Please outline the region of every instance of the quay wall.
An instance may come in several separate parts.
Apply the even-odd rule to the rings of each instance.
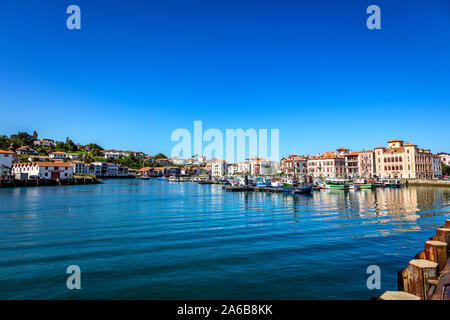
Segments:
[[[96,178],[88,177],[81,177],[83,178],[63,179],[47,179],[43,180],[35,179],[27,179],[21,180],[17,179],[13,180],[4,180],[0,179],[0,188],[27,187],[55,186],[72,185],[100,184],[104,182]]]
[[[431,180],[413,179],[409,179],[405,181],[405,185],[410,186],[419,186],[446,187],[450,187],[450,181],[438,180]]]

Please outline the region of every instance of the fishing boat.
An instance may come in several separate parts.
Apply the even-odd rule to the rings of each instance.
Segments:
[[[403,187],[399,179],[386,178],[385,180],[384,178],[381,182],[384,187],[397,188]]]
[[[293,179],[288,179],[290,178],[286,179],[285,180],[282,185],[284,186],[282,187],[287,187],[289,188],[294,187],[294,183]]]
[[[164,177],[161,177],[157,179],[160,181],[167,181],[168,179]]]
[[[353,183],[353,185],[358,187],[360,189],[370,189],[375,188],[375,186],[374,184],[369,182],[365,179],[355,179]]]
[[[144,180],[148,180],[151,178],[147,175],[143,175],[139,177],[141,178],[140,179]]]
[[[350,186],[348,182],[348,180],[342,179],[329,179],[324,182],[322,181],[317,182],[317,185],[322,189],[341,190],[349,190]]]
[[[276,179],[275,179],[270,182],[270,186],[276,188],[283,187],[283,183],[280,181]]]
[[[168,181],[173,182],[179,182],[180,181],[179,178],[175,177],[177,176],[172,176],[170,177],[169,177]]]
[[[292,187],[283,187],[283,192],[294,194],[307,194],[312,192],[313,190],[313,186],[311,185],[302,185],[304,186]]]

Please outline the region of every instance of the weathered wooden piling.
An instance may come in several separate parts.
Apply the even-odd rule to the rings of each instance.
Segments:
[[[450,219],[446,219],[445,223],[444,228],[450,228]]]
[[[414,259],[409,262],[408,267],[404,269],[402,273],[403,281],[403,290],[408,293],[415,295],[419,297],[423,300],[427,300],[429,297],[429,293],[430,285],[428,282],[429,279],[434,279],[437,277],[437,273],[438,263],[423,259]]]
[[[447,243],[447,255],[450,255],[449,249],[450,245],[450,228],[438,228],[437,231],[436,236],[432,238],[435,240]]]
[[[420,300],[420,297],[417,296],[412,294],[401,291],[387,291],[381,295],[379,299],[382,300]]]
[[[431,261],[438,263],[438,272],[442,271],[444,268],[446,264],[448,256],[447,253],[447,247],[448,247],[447,243],[439,241],[438,241],[429,240],[425,242],[425,259]]]
[[[409,300],[410,296],[402,294],[402,292],[416,296],[423,300],[442,300],[440,299],[450,300],[450,261],[449,257],[450,237],[449,219],[447,219],[444,226],[437,229],[436,235],[425,241],[424,250],[417,254],[415,259],[411,260],[406,268],[398,272],[398,287],[401,292],[387,291],[378,299],[387,300]],[[438,296],[437,291],[443,293]]]

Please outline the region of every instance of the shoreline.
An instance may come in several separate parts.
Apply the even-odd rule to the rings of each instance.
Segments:
[[[102,184],[103,184],[103,181],[96,178],[88,177],[90,178],[83,178],[61,179],[49,179],[41,180],[37,179],[17,180],[0,180],[0,188],[13,188],[30,187],[53,186],[76,185]]]
[[[436,180],[406,180],[405,183],[406,186],[419,186],[438,187],[450,187],[450,181]]]

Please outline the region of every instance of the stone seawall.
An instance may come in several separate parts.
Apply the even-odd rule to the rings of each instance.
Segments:
[[[442,187],[450,187],[450,181],[436,180],[430,180],[410,179],[405,181],[405,185],[408,186],[430,186],[437,187],[435,186]]]
[[[97,178],[87,177],[85,178],[61,179],[46,179],[38,180],[40,179],[12,180],[4,180],[0,179],[0,188],[19,187],[32,187],[51,186],[74,185],[99,184],[104,183]]]

